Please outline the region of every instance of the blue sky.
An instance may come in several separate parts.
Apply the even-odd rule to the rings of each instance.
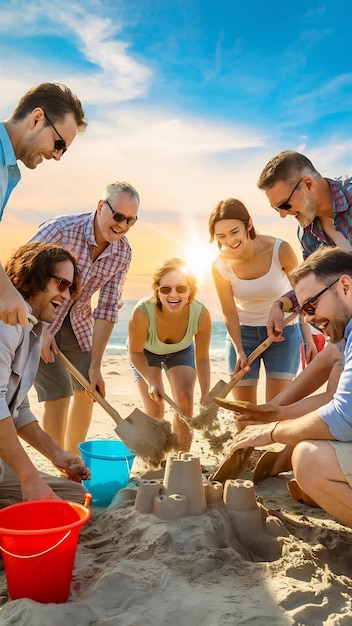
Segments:
[[[1,235],[2,248],[8,244],[6,229],[20,233],[25,242],[42,220],[52,215],[93,210],[106,183],[116,179],[129,180],[142,194],[141,221],[129,237],[134,251],[130,284],[137,287],[138,280],[149,274],[164,256],[201,256],[201,246],[207,246],[207,219],[216,202],[231,195],[246,202],[258,230],[284,237],[296,246],[294,221],[280,220],[271,210],[264,195],[255,187],[261,169],[272,155],[284,149],[295,149],[306,154],[324,176],[352,175],[352,47],[351,42],[352,0],[299,0],[295,2],[222,0],[215,2],[207,0],[127,0],[50,2],[13,0],[2,5],[0,22],[1,86],[1,119],[5,119],[26,89],[42,81],[67,83],[82,100],[89,123],[86,133],[77,139],[59,164],[43,163],[34,172],[22,169],[23,181],[13,194],[5,212]],[[157,241],[146,262],[146,242]]]

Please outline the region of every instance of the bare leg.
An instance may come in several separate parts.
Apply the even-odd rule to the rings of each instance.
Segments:
[[[148,392],[148,386],[144,379],[139,378],[136,383],[142,400],[145,413],[151,417],[158,419],[162,419],[164,415],[164,400],[160,404],[151,398]],[[162,379],[161,372],[160,368],[153,368],[154,377],[158,384],[162,385]]]
[[[286,388],[291,384],[292,380],[274,379],[266,379],[266,402],[268,403]]]
[[[66,397],[53,400],[48,400],[44,402],[44,408],[42,422],[44,430],[57,442],[60,447],[64,448],[64,443],[68,410],[71,396]]]
[[[306,493],[323,509],[342,523],[352,528],[352,489],[347,482],[338,462],[335,451],[328,441],[303,441],[296,445],[292,457],[294,472],[298,483],[301,488]]]
[[[257,403],[257,385],[243,386],[235,386],[232,391],[233,396],[236,401],[246,401],[255,404]]]
[[[86,437],[91,421],[93,406],[93,400],[83,391],[74,390],[73,397],[68,416],[64,444],[64,449],[75,454],[79,454],[78,447],[77,449],[78,443],[85,441]]]

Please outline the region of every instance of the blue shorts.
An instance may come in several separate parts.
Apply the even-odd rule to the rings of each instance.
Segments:
[[[188,366],[195,369],[194,351],[194,347],[193,343],[186,348],[180,351],[163,355],[158,355],[148,351],[149,350],[144,350],[143,352],[147,360],[150,367],[157,367],[166,371],[176,366]],[[129,363],[132,371],[134,380],[137,381],[142,378],[129,359]]]
[[[260,363],[263,362],[266,372],[267,379],[273,379],[292,380],[296,375],[300,362],[300,352],[301,336],[298,323],[283,328],[283,335],[286,341],[271,344],[252,364],[250,370],[237,385],[242,386],[246,386],[253,385],[259,378]],[[241,325],[241,332],[243,348],[247,356],[262,342],[267,339],[267,329],[264,325],[256,327]],[[229,375],[233,374],[237,359],[236,353],[229,335],[226,336],[226,361]]]

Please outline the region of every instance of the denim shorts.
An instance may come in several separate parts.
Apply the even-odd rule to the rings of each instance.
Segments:
[[[252,385],[254,381],[259,379],[260,364],[263,362],[265,369],[267,379],[273,379],[292,380],[296,375],[300,362],[300,352],[301,336],[298,324],[294,324],[283,328],[283,335],[286,341],[273,343],[252,363],[250,370],[237,385],[241,386]],[[244,351],[247,356],[262,342],[268,338],[266,326],[252,327],[254,326],[241,325],[241,330],[242,342]],[[236,353],[229,335],[226,336],[226,361],[229,375],[233,373],[237,360]]]
[[[143,351],[150,367],[157,367],[166,371],[176,366],[188,366],[195,369],[194,351],[194,345],[193,343],[186,348],[180,351],[163,355],[158,355],[147,350]],[[135,382],[142,378],[129,359],[130,366]]]
[[[64,398],[72,395],[73,390],[83,390],[83,387],[71,375],[64,364],[56,357],[54,363],[45,363],[41,358],[34,383],[39,402]],[[88,380],[88,370],[90,366],[91,358],[91,351],[87,352],[82,352],[72,328],[69,315],[68,313],[59,331],[55,336],[55,340],[59,348],[63,353],[80,372]]]

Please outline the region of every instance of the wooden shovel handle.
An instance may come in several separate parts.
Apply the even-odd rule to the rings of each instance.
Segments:
[[[159,391],[160,394],[163,398],[176,412],[186,423],[190,424],[191,422],[191,418],[185,415],[171,397],[168,396],[164,391],[160,390]]]
[[[60,350],[58,350],[57,355],[58,359],[65,365],[67,369],[71,374],[82,386],[86,390],[87,390],[100,406],[112,417],[116,424],[120,424],[123,420],[123,419],[119,414],[101,395],[97,390],[91,390],[89,381],[85,378]]]
[[[269,338],[260,343],[254,351],[252,351],[248,357],[248,362],[250,366],[256,358],[261,354],[273,343],[273,339]],[[245,374],[244,370],[240,370],[227,384],[222,391],[221,395],[219,397],[225,398],[231,389],[243,378]],[[296,312],[292,312],[284,321],[283,327],[287,326],[291,322],[296,318],[297,314]]]

